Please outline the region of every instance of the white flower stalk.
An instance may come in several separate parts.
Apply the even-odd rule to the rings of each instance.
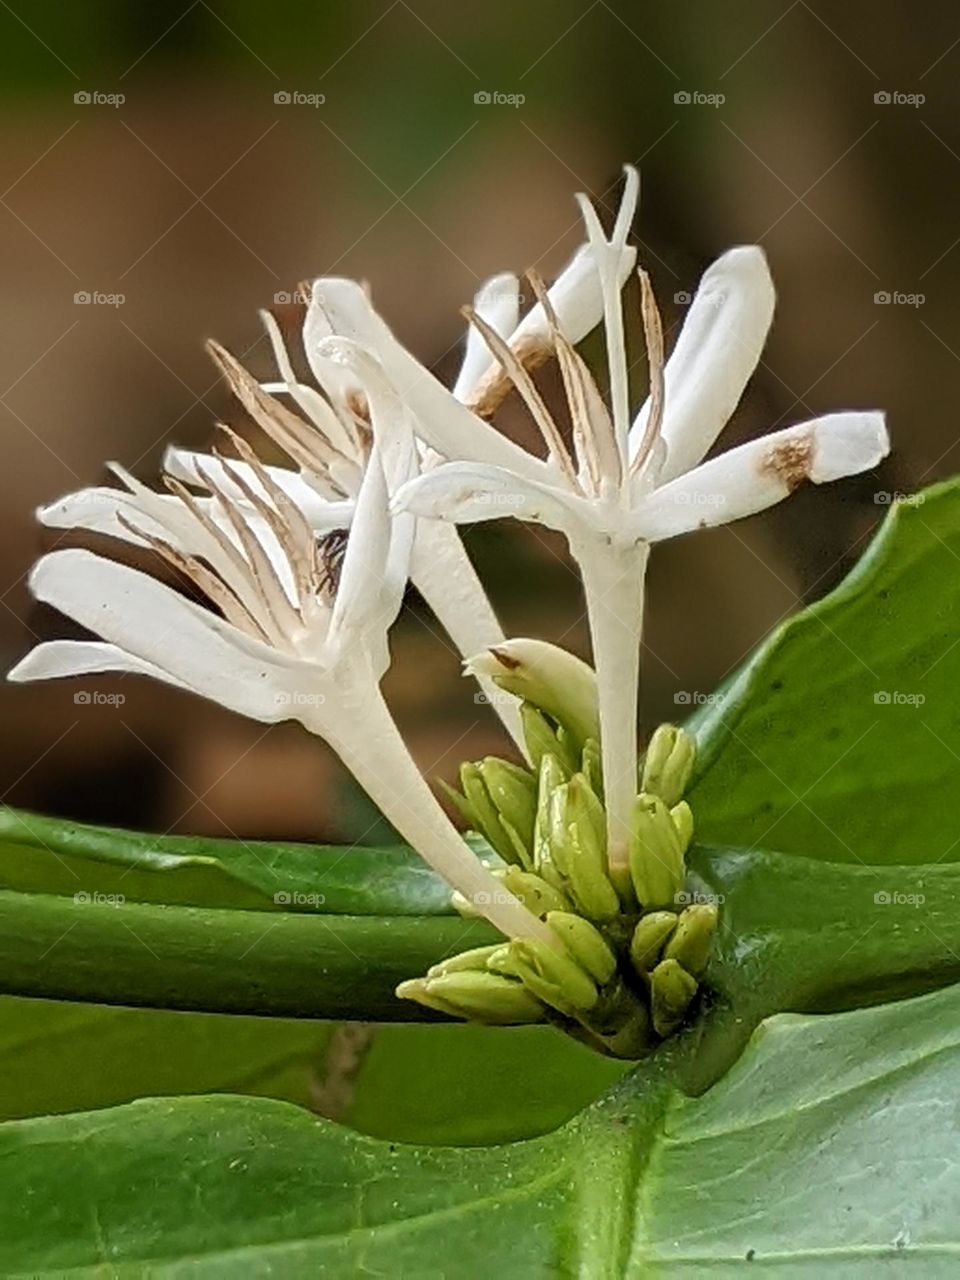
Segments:
[[[628,168],[623,200],[609,239],[585,197],[580,197],[602,299],[611,395],[609,409],[573,345],[580,337],[539,286],[538,316],[559,363],[571,415],[573,448],[571,453],[516,352],[514,338],[504,342],[480,315],[473,318],[501,369],[522,396],[546,443],[546,461],[524,454],[489,427],[468,439],[453,421],[430,442],[452,461],[408,482],[395,497],[396,509],[461,523],[489,520],[506,513],[563,531],[583,576],[597,676],[610,862],[617,870],[624,868],[637,773],[637,712],[644,576],[650,545],[666,538],[739,519],[775,504],[806,480],[820,484],[876,466],[890,448],[882,414],[874,412],[835,413],[779,431],[701,463],[738,402],[759,358],[773,314],[774,290],[761,249],[741,247],[726,253],[706,272],[670,360],[663,367],[661,323],[646,275],[641,271],[642,311],[650,365],[650,398],[630,424],[621,294],[623,264],[638,191],[637,175]],[[389,376],[398,372],[384,360]]]
[[[219,703],[240,714],[268,723],[294,719],[332,745],[377,805],[420,855],[453,887],[509,937],[549,937],[545,926],[500,884],[464,844],[411,759],[378,689],[388,662],[387,632],[398,611],[407,579],[415,519],[390,516],[385,472],[376,438],[382,433],[391,443],[393,473],[411,475],[417,467],[412,438],[392,429],[399,407],[371,366],[365,370],[375,431],[348,537],[341,531],[320,541],[302,508],[240,439],[230,435],[241,461],[218,455],[216,473],[196,463],[209,499],[199,499],[173,477],[168,495],[159,495],[124,475],[129,492],[105,506],[130,538],[152,548],[205,596],[208,605],[194,602],[145,573],[83,549],[56,550],[40,559],[30,577],[33,594],[101,637],[94,641],[56,641],[39,645],[9,673],[14,682],[111,671],[146,674]]]

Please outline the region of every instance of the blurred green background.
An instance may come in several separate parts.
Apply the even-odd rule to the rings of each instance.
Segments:
[[[411,349],[445,376],[456,370],[460,309],[486,275],[509,267],[555,274],[580,240],[573,193],[581,188],[612,208],[622,161],[640,165],[644,191],[636,232],[673,337],[698,276],[715,255],[738,241],[764,245],[779,289],[779,312],[764,360],[724,443],[831,409],[885,407],[897,450],[880,474],[800,495],[763,517],[661,547],[654,556],[645,657],[644,720],[677,715],[676,693],[707,693],[798,600],[821,594],[845,572],[884,510],[883,494],[913,488],[957,469],[954,405],[960,346],[956,300],[960,197],[960,18],[952,5],[865,4],[714,0],[649,4],[533,0],[456,6],[434,0],[302,4],[284,0],[89,0],[84,5],[0,3],[0,252],[2,256],[0,656],[7,667],[39,636],[70,633],[63,621],[31,605],[22,579],[44,541],[31,518],[35,505],[102,478],[110,457],[151,481],[166,442],[202,445],[229,406],[202,349],[213,334],[265,376],[270,367],[256,312],[313,275],[337,272],[369,280],[382,311]],[[290,725],[267,730],[168,689],[133,678],[97,681],[126,699],[121,706],[78,706],[73,683],[3,689],[2,799],[77,817],[177,831],[372,840],[380,829],[324,748]],[[398,628],[388,693],[423,769],[450,777],[459,759],[500,748],[498,726],[459,677],[456,657],[415,600]],[[467,533],[508,631],[554,638],[587,652],[580,594],[561,543],[541,530],[506,521]],[[124,295],[120,305],[75,303],[77,292]],[[476,101],[492,92],[524,96],[520,106]],[[924,302],[877,304],[875,294],[896,292]]]

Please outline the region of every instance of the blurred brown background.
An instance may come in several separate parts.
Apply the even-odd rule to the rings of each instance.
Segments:
[[[22,579],[43,542],[31,518],[35,505],[103,478],[103,460],[114,458],[151,480],[166,442],[201,445],[228,405],[202,350],[213,334],[264,375],[269,367],[256,312],[305,277],[334,272],[369,279],[383,313],[416,354],[445,374],[455,371],[460,308],[487,274],[508,268],[556,272],[580,239],[572,193],[584,188],[611,207],[622,161],[640,165],[644,190],[637,232],[671,330],[682,320],[684,297],[713,256],[738,241],[764,244],[779,291],[778,318],[762,364],[724,444],[834,408],[885,407],[897,450],[880,474],[805,493],[766,516],[660,548],[653,558],[643,711],[650,722],[674,714],[677,690],[708,692],[797,601],[821,594],[843,574],[883,512],[882,493],[915,488],[958,469],[954,404],[960,375],[960,321],[955,304],[960,267],[960,15],[952,4],[863,3],[714,0],[639,5],[617,0],[532,0],[457,7],[438,0],[345,0],[307,5],[286,0],[14,1],[0,5],[0,257],[4,339],[1,346],[0,657],[8,668],[37,637],[68,633],[66,623],[31,605]],[[76,704],[77,683],[1,689],[0,796],[6,803],[159,830],[372,839],[380,828],[323,748],[290,725],[268,730],[166,688],[129,678],[95,682],[125,699],[121,706]],[[413,600],[398,629],[388,693],[422,767],[450,777],[459,759],[499,748],[500,735],[423,608]],[[556,638],[587,652],[578,586],[557,540],[507,520],[466,535],[509,631]],[[491,91],[525,96],[519,107],[474,101]],[[75,294],[123,295],[123,303],[76,303]],[[283,100],[283,95],[324,95],[322,106]]]

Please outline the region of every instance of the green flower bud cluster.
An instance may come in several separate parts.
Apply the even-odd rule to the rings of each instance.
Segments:
[[[447,789],[467,823],[484,837],[502,862],[493,875],[554,933],[557,944],[522,937],[467,952],[434,966],[425,977],[402,983],[397,993],[438,1011],[495,1025],[550,1021],[604,1052],[635,1059],[681,1027],[704,975],[718,921],[717,906],[704,902],[687,905],[685,856],[694,834],[693,814],[683,797],[693,770],[696,742],[680,728],[662,724],[652,736],[641,764],[624,877],[612,879],[608,859],[595,688],[592,670],[573,656],[536,641],[511,641],[467,665],[521,699],[520,711],[530,767],[491,757],[460,768],[460,790]],[[477,911],[460,898],[454,904],[465,914]]]

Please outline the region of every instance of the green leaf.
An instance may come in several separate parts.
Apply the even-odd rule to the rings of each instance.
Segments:
[[[474,1026],[392,1027],[139,1009],[0,997],[0,1120],[109,1107],[151,1096],[177,1096],[215,1091],[286,1100],[343,1121],[359,1131],[392,1140],[465,1144],[502,1142],[542,1134],[564,1123],[623,1075],[628,1065],[601,1057],[545,1027],[514,1028],[509,1034]],[[527,1107],[515,1107],[513,1083],[535,1077],[541,1085]]]
[[[449,913],[449,891],[409,847],[352,847],[159,835],[80,824],[0,806],[0,888],[65,895],[120,895],[130,901],[360,915],[426,915]]]
[[[960,815],[960,481],[950,481],[895,506],[857,567],[835,592],[779,627],[696,723],[701,749],[697,782],[691,796],[700,838],[712,843],[755,844],[828,860],[899,864],[960,859],[956,830]]]
[[[492,1148],[407,1147],[364,1138],[281,1103],[231,1098],[155,1100],[112,1111],[9,1123],[0,1128],[0,1272],[38,1277],[95,1273],[95,1269],[167,1278],[183,1276],[456,1275],[643,1277],[653,1274],[734,1276],[749,1258],[758,1276],[871,1276],[884,1261],[924,1277],[953,1275],[960,1246],[960,1168],[955,1157],[954,1097],[960,1084],[960,988],[953,987],[912,1001],[826,1017],[780,1016],[766,1022],[734,1069],[701,1098],[687,1097],[665,1077],[663,1056],[642,1066],[613,1094],[560,1131],[541,1139]]]
[[[0,997],[0,1076],[3,1080],[0,1113],[2,1120],[113,1106],[150,1095],[175,1095],[216,1091],[270,1097],[308,1105],[334,1027],[332,1023],[116,1008],[99,1005],[23,999]]]

